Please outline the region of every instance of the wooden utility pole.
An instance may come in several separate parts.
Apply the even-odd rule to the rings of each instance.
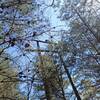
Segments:
[[[37,42],[37,50],[39,58],[40,65],[38,69],[41,75],[41,77],[43,81],[45,91],[46,99],[49,100],[59,100],[57,99],[62,100],[66,100],[66,99],[63,88],[61,82],[62,81],[59,76],[58,73],[57,69],[56,71],[56,65],[55,68],[52,62],[53,61],[49,59],[49,56],[46,57],[48,58],[44,58],[45,56],[46,55],[42,56],[41,53],[39,42]],[[47,64],[50,63],[51,65],[51,69],[49,72],[48,69],[49,68]],[[49,50],[46,52],[51,52]]]
[[[50,83],[48,78],[46,79],[44,75],[45,74],[43,60],[41,54],[39,42],[37,42],[37,49],[40,62],[40,68],[39,68],[41,75],[42,73],[42,78],[45,90],[46,99],[49,100],[54,100],[56,99],[52,99],[54,98],[52,94],[52,89],[51,91]]]

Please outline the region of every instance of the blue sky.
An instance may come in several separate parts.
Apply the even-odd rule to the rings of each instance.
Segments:
[[[60,7],[57,8],[54,8],[51,6],[51,7],[49,7],[45,10],[45,15],[47,18],[49,18],[51,24],[54,27],[54,26],[60,26],[59,28],[61,29],[66,29],[66,27],[63,26],[67,26],[65,25],[65,22],[60,20],[59,18],[57,18],[59,16],[60,13],[59,10],[60,10]],[[48,0],[45,0],[47,5],[50,5],[51,4],[51,2],[48,2]],[[62,2],[63,0],[60,0],[61,2],[60,3],[61,6],[64,3]],[[52,0],[49,0],[52,1]],[[57,10],[56,10],[57,9]],[[62,26],[61,26],[62,25]]]

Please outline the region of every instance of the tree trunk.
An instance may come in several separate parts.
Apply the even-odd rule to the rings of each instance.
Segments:
[[[60,54],[59,52],[59,54],[60,60],[63,65],[67,75],[71,85],[74,92],[76,96],[77,100],[81,100],[81,98],[73,82],[69,72],[65,63],[63,60],[62,56]]]

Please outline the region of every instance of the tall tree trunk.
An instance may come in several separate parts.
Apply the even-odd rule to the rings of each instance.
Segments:
[[[63,59],[60,53],[58,53],[59,57],[60,57],[60,61],[61,61],[63,65],[67,75],[71,85],[74,92],[76,96],[77,100],[81,100],[81,98],[78,92],[78,91],[75,86],[73,82],[70,74],[64,61],[63,60]]]

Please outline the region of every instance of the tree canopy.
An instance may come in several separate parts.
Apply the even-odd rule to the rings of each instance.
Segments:
[[[0,3],[0,100],[100,100],[100,32],[100,1],[98,0],[49,0],[51,1],[45,0],[1,0]]]

